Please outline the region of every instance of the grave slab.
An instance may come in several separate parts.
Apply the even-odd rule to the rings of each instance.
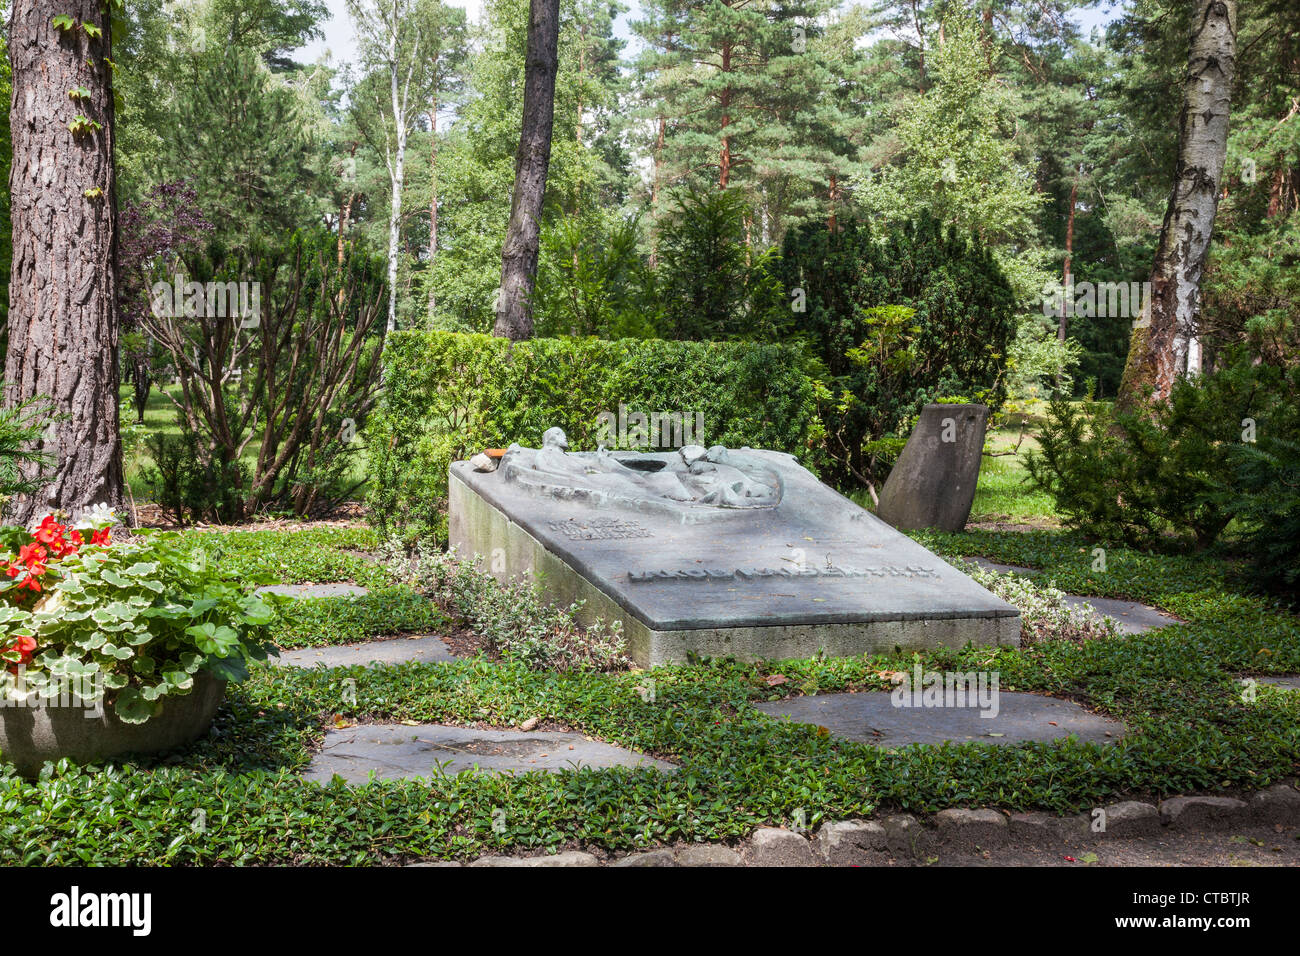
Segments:
[[[282,666],[309,668],[322,665],[328,668],[358,665],[389,664],[408,662],[431,663],[453,660],[454,656],[444,642],[437,636],[405,637],[326,647],[312,647],[281,651],[279,658],[271,661]]]
[[[329,782],[336,773],[350,783],[366,783],[372,770],[379,779],[413,779],[437,776],[440,764],[449,775],[476,768],[491,772],[559,771],[579,767],[654,767],[668,772],[677,769],[671,764],[574,733],[563,732],[483,730],[440,725],[373,724],[328,731],[322,751],[315,756],[303,776],[310,781]]]
[[[1100,597],[1066,594],[1064,600],[1071,608],[1085,608],[1100,616],[1109,617],[1115,620],[1121,633],[1136,634],[1182,622],[1177,618],[1151,606],[1142,603]],[[997,563],[981,557],[969,557],[964,560],[986,569],[1004,573],[1010,572],[1033,577],[1042,573],[1038,570],[1026,567]]]
[[[533,574],[555,604],[584,603],[579,618],[621,621],[631,657],[642,666],[685,661],[691,654],[744,660],[836,656],[939,646],[1019,645],[1019,612],[918,544],[818,481],[789,455],[763,450],[687,447],[677,452],[568,454],[563,434],[552,428],[539,451],[512,445],[494,472],[478,472],[467,462],[455,462],[450,469],[450,540],[462,555],[476,555],[501,579]]]
[[[273,594],[302,599],[312,599],[362,596],[368,593],[368,589],[357,585],[345,583],[273,585],[258,588],[255,593],[262,594]]]
[[[885,747],[894,747],[912,744],[938,744],[947,741],[1006,745],[1024,742],[1048,742],[1073,735],[1084,742],[1110,743],[1122,736],[1123,724],[1090,712],[1074,702],[1029,693],[999,692],[996,716],[983,717],[979,707],[896,707],[891,692],[867,692],[854,694],[825,694],[757,704],[757,708],[771,716],[824,727],[832,734],[845,739]]]

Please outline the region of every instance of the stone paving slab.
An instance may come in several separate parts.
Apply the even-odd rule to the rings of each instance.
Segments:
[[[1122,736],[1123,724],[1092,713],[1076,703],[1036,694],[1000,691],[996,716],[984,717],[978,707],[895,707],[890,691],[849,694],[825,694],[757,704],[758,709],[774,717],[788,717],[794,721],[826,727],[834,736],[884,747],[918,744],[958,743],[1013,744],[1024,742],[1048,742],[1073,735],[1085,742],[1110,743]]]
[[[1066,594],[1064,600],[1071,607],[1088,609],[1101,616],[1109,617],[1115,620],[1121,633],[1136,634],[1179,623],[1180,620],[1151,606],[1140,603],[1100,597]],[[1042,573],[1035,569],[1019,566],[1003,564],[979,557],[970,557],[963,559],[984,568],[1004,573],[1011,572],[1033,576]]]
[[[1296,690],[1300,690],[1300,675],[1293,675],[1289,676],[1270,676],[1257,678],[1261,682],[1285,689]]]
[[[290,597],[311,599],[361,596],[369,593],[368,589],[357,585],[345,583],[329,583],[325,584],[270,585],[258,588],[255,593],[260,594],[276,594]]]
[[[1258,675],[1239,678],[1239,683],[1244,685],[1251,681],[1285,690],[1300,690],[1300,675]]]
[[[282,650],[279,658],[271,661],[282,666],[309,668],[322,665],[328,668],[377,664],[391,664],[407,662],[432,663],[454,660],[454,656],[446,644],[436,636],[427,635],[414,637],[402,637],[336,646]]]
[[[350,783],[366,783],[372,770],[379,779],[418,779],[437,775],[440,764],[449,775],[476,768],[491,772],[561,771],[575,766],[595,768],[624,767],[654,767],[668,772],[677,769],[671,764],[578,734],[565,732],[481,730],[440,725],[373,724],[328,731],[322,751],[314,757],[303,778],[327,783],[336,773]]]
[[[1042,573],[1036,569],[1021,566],[999,563],[980,556],[963,557],[961,560],[974,564],[985,569],[1004,573],[1013,572],[1024,575],[1034,575]]]

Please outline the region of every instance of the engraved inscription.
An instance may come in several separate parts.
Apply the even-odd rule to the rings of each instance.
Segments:
[[[895,577],[918,578],[940,578],[939,572],[933,568],[913,565],[905,566],[888,565],[860,567],[829,565],[825,567],[785,568],[762,568],[752,567],[729,569],[659,569],[628,572],[629,582],[638,583],[667,580],[754,580],[770,578],[784,579],[801,578],[880,578]]]
[[[634,521],[613,517],[591,517],[587,518],[553,521],[547,522],[551,531],[564,534],[569,540],[592,540],[613,539],[652,538],[655,534]]]

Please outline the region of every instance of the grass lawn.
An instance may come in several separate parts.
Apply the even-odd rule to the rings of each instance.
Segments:
[[[1022,459],[1025,454],[1038,449],[1038,444],[1030,434],[1021,435],[1019,428],[1007,427],[989,433],[970,519],[976,522],[999,522],[1032,525],[1038,527],[1057,527],[1057,522],[1052,497],[1031,485]]]
[[[159,760],[94,768],[62,767],[35,784],[0,771],[0,863],[397,863],[422,858],[472,857],[484,852],[586,844],[615,849],[740,837],[756,826],[787,824],[800,809],[811,824],[901,809],[921,812],[970,805],[1074,812],[1128,796],[1264,787],[1296,772],[1300,745],[1300,694],[1262,689],[1253,702],[1242,699],[1237,674],[1300,672],[1300,629],[1296,618],[1243,591],[1230,565],[1201,556],[1156,557],[1122,549],[1108,550],[1107,572],[1093,572],[1090,546],[1070,534],[1048,531],[916,535],[945,556],[977,554],[1043,569],[1056,584],[1071,591],[1148,601],[1188,622],[1138,636],[1078,644],[1048,641],[1021,649],[943,649],[919,655],[927,670],[998,670],[1003,690],[1038,691],[1070,698],[1127,723],[1128,733],[1116,743],[915,746],[885,750],[834,739],[814,727],[770,720],[751,705],[791,693],[888,689],[880,670],[910,668],[911,655],[743,664],[724,660],[655,669],[656,696],[648,702],[637,692],[645,673],[537,672],[517,661],[470,657],[446,663],[306,671],[258,665],[249,681],[230,688],[213,737]],[[297,777],[328,727],[356,721],[441,722],[510,728],[532,716],[675,762],[678,773],[617,769],[498,776],[470,773],[424,781],[320,786]],[[367,532],[335,528],[296,533],[189,534],[249,579],[264,571],[287,580],[384,580],[384,571],[366,562]],[[409,623],[410,603],[394,602],[389,624]],[[365,610],[363,631],[385,618],[383,603]],[[778,671],[789,681],[770,688],[763,678]],[[192,825],[201,810],[207,825],[201,833]]]

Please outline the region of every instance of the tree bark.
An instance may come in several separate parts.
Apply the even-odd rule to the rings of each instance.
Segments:
[[[1077,179],[1072,183],[1069,195],[1063,273],[1063,282],[1065,291],[1061,313],[1058,325],[1058,341],[1064,344],[1067,340],[1069,308],[1067,304],[1072,294],[1072,263],[1073,243],[1077,202]]]
[[[406,86],[402,87],[399,97],[399,67],[396,50],[398,24],[394,20],[390,42],[390,89],[395,130],[395,143],[394,156],[389,168],[391,189],[390,214],[388,232],[388,282],[389,296],[386,332],[391,333],[396,330],[396,311],[398,262],[400,251],[400,230],[404,181],[404,169],[407,140],[407,100],[410,78],[408,73]]]
[[[430,163],[430,235],[428,249],[429,262],[428,267],[431,276],[437,254],[438,232],[438,179],[437,166],[438,148],[436,123],[438,106],[435,92],[430,109],[430,128],[431,132]],[[431,280],[429,284],[428,302],[427,307],[428,319],[432,322],[436,312],[436,284]]]
[[[662,166],[662,154],[665,142],[666,126],[666,117],[661,114],[658,118],[658,128],[653,157],[653,173],[650,202],[651,207],[652,221],[650,236],[650,245],[649,266],[653,271],[658,265],[658,234],[660,182]]]
[[[11,109],[13,156],[11,176],[13,247],[5,400],[9,407],[44,395],[61,417],[46,432],[37,448],[52,457],[53,468],[42,491],[7,503],[8,520],[25,524],[58,507],[75,517],[99,502],[120,508],[124,492],[119,433],[119,407],[116,196],[113,160],[114,110],[111,81],[111,26],[100,0],[69,0],[57,6],[32,0],[15,0],[8,29],[13,81]],[[56,13],[73,18],[65,29],[53,23]],[[24,476],[33,477],[34,468],[23,466]]]
[[[719,164],[720,168],[718,188],[725,191],[729,184],[732,161],[730,138],[727,131],[730,124],[731,88],[728,86],[723,88],[720,94],[720,104],[723,111],[721,119],[721,144]],[[726,73],[731,73],[731,61],[732,47],[730,43],[723,43],[721,58],[721,72]]]
[[[1063,291],[1057,333],[1058,342],[1064,345],[1067,340],[1070,313],[1073,300],[1072,265],[1073,242],[1077,201],[1077,190],[1078,182],[1077,178],[1072,182],[1069,196],[1065,242],[1065,252],[1063,270]],[[1055,376],[1055,385],[1058,390],[1063,386],[1063,371],[1059,368]]]
[[[1150,393],[1153,400],[1166,401],[1177,376],[1196,373],[1200,366],[1199,331],[1200,289],[1220,195],[1229,123],[1231,89],[1235,73],[1237,0],[1196,0],[1182,106],[1178,119],[1179,143],[1174,181],[1151,274],[1151,298],[1142,321],[1135,327],[1117,404],[1132,410]]]
[[[494,335],[517,340],[530,338],[533,330],[531,299],[537,266],[541,216],[551,151],[555,84],[558,61],[559,0],[530,0],[523,112],[510,219],[503,246],[501,287],[498,294]]]

